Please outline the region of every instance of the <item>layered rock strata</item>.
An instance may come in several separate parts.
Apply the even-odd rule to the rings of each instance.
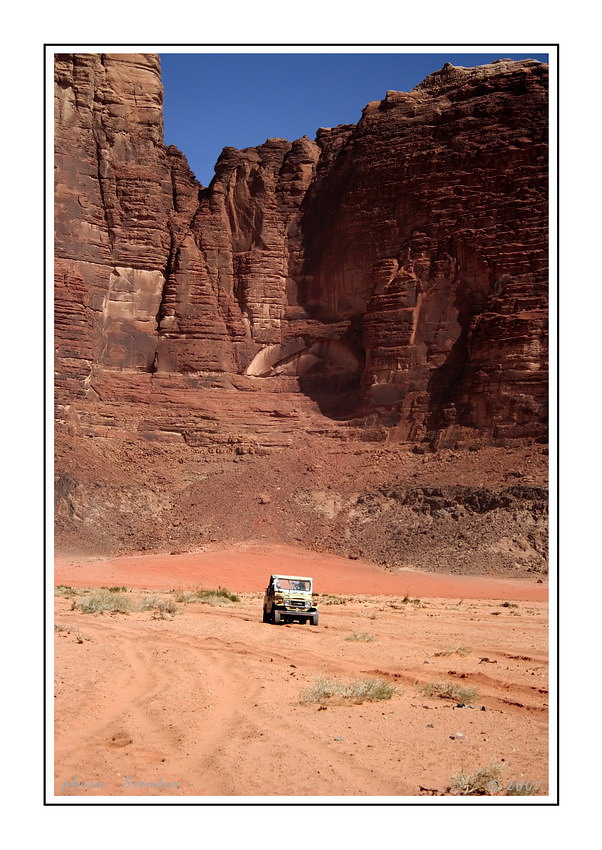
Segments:
[[[476,68],[446,66],[409,93],[391,91],[365,108],[358,124],[318,130],[316,141],[271,139],[255,149],[224,148],[209,189],[196,182],[181,152],[163,145],[162,89],[157,55],[89,54],[56,56],[56,333],[58,422],[73,434],[125,433],[146,438],[222,441],[264,427],[251,416],[243,428],[252,393],[275,394],[277,404],[264,404],[270,445],[287,444],[294,436],[273,428],[299,400],[304,426],[338,430],[342,418],[359,430],[395,441],[429,441],[439,448],[477,441],[499,444],[546,438],[546,316],[547,66],[534,61],[503,61]],[[198,423],[214,416],[217,424],[209,437]],[[220,405],[231,412],[220,418]]]

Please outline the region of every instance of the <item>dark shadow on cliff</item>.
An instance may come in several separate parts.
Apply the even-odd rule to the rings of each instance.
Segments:
[[[332,308],[328,308],[329,294],[322,290],[323,257],[330,244],[347,194],[356,176],[348,155],[347,144],[357,125],[341,125],[330,132],[318,133],[317,140],[321,148],[321,155],[314,181],[303,199],[299,224],[303,249],[303,258],[299,273],[295,275],[297,289],[296,296],[297,302],[311,318],[336,322],[341,316],[332,314]]]
[[[361,401],[361,381],[365,365],[365,352],[363,344],[363,315],[358,315],[356,306],[348,303],[333,291],[325,291],[324,254],[331,246],[337,218],[355,175],[348,159],[347,143],[357,126],[350,124],[319,132],[317,140],[323,150],[314,182],[303,200],[299,225],[304,249],[302,262],[295,276],[296,290],[292,296],[310,322],[319,322],[322,327],[314,337],[327,345],[332,342],[332,353],[328,354],[323,362],[299,378],[300,391],[314,401],[324,416],[337,421],[347,421],[356,417]],[[343,358],[334,355],[342,350]]]
[[[468,335],[467,329],[463,328],[462,332],[454,344],[445,363],[433,371],[428,384],[429,410],[426,422],[427,433],[432,440],[438,431],[453,424],[461,424],[466,412],[458,409],[457,402],[468,361],[467,342]]]
[[[303,394],[312,399],[319,408],[321,413],[328,418],[337,421],[348,421],[356,416],[360,401],[360,393],[359,378],[344,376],[321,375],[317,373],[313,375],[308,375],[300,378],[300,388]]]
[[[328,324],[324,325],[324,330],[310,350],[319,352],[322,360],[299,378],[299,386],[302,393],[315,402],[323,415],[333,420],[344,421],[354,418],[360,405],[361,380],[365,366],[365,353],[363,345],[362,317],[350,321],[348,328],[344,332],[332,330],[332,335],[328,335]]]
[[[439,431],[452,425],[471,425],[470,418],[471,412],[468,404],[459,402],[463,394],[465,380],[470,361],[469,344],[475,316],[489,309],[490,300],[489,281],[485,277],[479,284],[474,280],[469,281],[459,280],[454,306],[457,310],[457,320],[461,328],[460,333],[443,364],[432,371],[427,387],[429,402],[429,410],[426,422],[428,438],[434,440]]]

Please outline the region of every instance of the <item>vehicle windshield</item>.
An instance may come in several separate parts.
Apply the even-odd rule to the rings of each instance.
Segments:
[[[291,579],[279,578],[275,580],[275,589],[286,591],[294,591],[307,592],[311,591],[311,582],[307,579]]]

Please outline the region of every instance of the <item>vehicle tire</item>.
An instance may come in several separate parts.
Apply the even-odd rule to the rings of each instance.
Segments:
[[[276,624],[281,624],[282,622],[282,617],[280,611],[274,609],[273,612],[273,623]]]
[[[263,611],[263,615],[262,622],[264,623],[268,623],[270,622],[270,618],[264,606]]]
[[[316,626],[318,626],[319,618],[319,616],[317,612],[311,615],[311,625]]]

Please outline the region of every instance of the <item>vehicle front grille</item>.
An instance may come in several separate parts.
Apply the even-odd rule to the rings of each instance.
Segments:
[[[306,609],[306,604],[305,600],[301,599],[287,599],[287,606],[292,608],[299,609]]]

